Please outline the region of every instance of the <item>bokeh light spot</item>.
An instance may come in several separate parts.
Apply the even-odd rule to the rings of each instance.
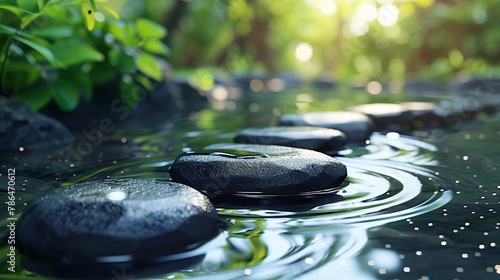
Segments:
[[[308,61],[312,58],[313,54],[313,50],[312,46],[308,43],[302,42],[303,43],[298,44],[295,50],[295,55],[298,61],[302,62],[306,62]]]
[[[391,26],[397,23],[399,16],[399,9],[394,5],[390,4],[388,5],[384,5],[379,8],[378,18],[378,22],[383,26]]]
[[[367,84],[366,89],[368,92],[369,93],[373,95],[377,95],[381,93],[382,89],[382,86],[380,82],[376,81],[372,81]]]

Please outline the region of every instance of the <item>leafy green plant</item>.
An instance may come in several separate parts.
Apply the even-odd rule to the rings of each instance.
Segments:
[[[152,91],[155,82],[163,81],[163,74],[157,56],[164,57],[168,56],[169,48],[160,40],[168,33],[164,27],[148,19],[140,18],[133,21],[126,21],[119,19],[119,14],[105,3],[109,0],[0,0],[0,93],[22,101],[35,109],[39,109],[54,100],[62,110],[69,111],[75,108],[80,100],[91,100],[94,86],[105,83],[118,82],[121,95],[138,95],[140,87]]]

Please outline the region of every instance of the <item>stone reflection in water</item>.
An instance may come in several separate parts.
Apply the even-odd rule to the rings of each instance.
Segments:
[[[228,202],[221,204],[218,213],[233,223],[228,232],[229,238],[225,247],[209,253],[203,263],[195,269],[188,272],[172,275],[173,278],[194,277],[204,275],[212,275],[218,279],[232,279],[250,275],[256,279],[288,278],[299,277],[310,270],[312,279],[325,279],[331,276],[332,271],[338,271],[339,279],[346,279],[357,276],[372,279],[371,275],[376,274],[381,276],[398,270],[403,263],[398,254],[388,248],[363,249],[370,243],[368,236],[375,234],[372,228],[382,227],[389,222],[409,219],[437,209],[450,201],[452,195],[446,182],[437,177],[434,172],[425,168],[398,162],[371,160],[359,158],[340,158],[350,171],[347,182],[337,194],[323,195],[322,199],[330,198],[338,201],[326,201],[303,212],[283,211],[271,211],[272,207],[259,206],[235,207]],[[352,259],[363,250],[362,258]],[[318,278],[314,278],[316,271],[323,271]],[[247,262],[240,262],[241,257],[245,257]],[[328,272],[320,269],[325,264]]]
[[[498,261],[498,156],[495,149],[499,137],[498,118],[475,130],[463,122],[464,133],[454,134],[442,130],[445,137],[431,144],[403,135],[401,131],[393,130],[386,134],[373,134],[366,143],[348,143],[348,148],[340,152],[340,161],[349,169],[349,178],[333,193],[288,197],[285,203],[275,197],[262,199],[256,196],[224,200],[222,196],[213,196],[219,215],[232,224],[228,230],[210,243],[200,247],[198,252],[208,252],[199,265],[189,269],[162,276],[168,278],[233,279],[245,276],[249,279],[285,278],[322,279],[331,277],[333,270],[337,279],[418,279],[451,277],[459,279],[487,279],[497,274]],[[251,106],[238,105],[234,113],[207,109],[200,112],[200,121],[195,117],[175,123],[168,132],[164,131],[138,136],[125,135],[130,150],[120,149],[120,153],[107,152],[111,145],[107,142],[94,150],[107,156],[88,156],[84,161],[95,165],[72,168],[42,179],[47,180],[57,177],[66,185],[91,179],[111,177],[116,178],[126,177],[169,180],[168,169],[180,151],[196,151],[210,144],[230,141],[242,128],[268,126],[271,112],[275,117],[292,112],[286,107],[279,108],[275,105],[288,99],[277,93],[277,97],[259,96],[274,101],[250,100]],[[310,94],[318,103],[308,101],[308,110],[331,110],[327,107],[338,103],[334,98]],[[21,172],[39,172],[33,162],[28,162],[29,168],[22,169],[24,162],[16,158],[14,163]],[[28,201],[32,198],[21,196]]]
[[[355,255],[364,245],[366,241],[366,233],[364,229],[348,230],[341,228],[331,231],[321,233],[279,230],[267,230],[284,221],[280,219],[263,220],[248,219],[229,220],[235,225],[230,228],[226,238],[226,245],[210,251],[202,263],[194,269],[169,276],[170,279],[196,278],[205,276],[209,279],[239,279],[243,277],[250,279],[269,279],[282,278],[299,279],[304,273],[317,269],[327,262],[337,262],[344,258],[349,258]]]
[[[268,145],[277,145],[300,148],[326,152],[334,153],[343,148],[347,142],[346,134],[338,130],[325,128],[302,126],[297,126],[295,127],[275,127],[253,128],[247,128],[238,133],[234,139],[235,143],[259,144]]]
[[[48,192],[28,205],[18,224],[17,245],[23,254],[23,265],[30,270],[47,276],[70,278],[99,278],[112,277],[112,270],[125,269],[137,275],[149,276],[190,267],[203,259],[204,251],[191,251],[214,238],[219,232],[219,220],[214,208],[210,201],[199,192],[182,184],[152,180],[122,179],[106,179],[108,180],[89,181]]]

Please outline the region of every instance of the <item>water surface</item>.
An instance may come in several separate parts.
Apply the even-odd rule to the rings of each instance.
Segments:
[[[350,144],[335,157],[348,167],[348,177],[338,192],[322,192],[287,198],[261,197],[226,199],[207,189],[207,194],[217,203],[220,217],[229,223],[229,229],[198,250],[208,253],[200,264],[190,269],[162,276],[169,279],[331,279],[332,274],[337,279],[491,279],[500,274],[499,230],[500,154],[496,144],[500,142],[500,116],[494,115],[477,121],[464,121],[450,129],[430,128],[408,132],[383,131],[374,134],[366,144]],[[301,90],[296,92],[249,94],[240,99],[208,104],[206,108],[165,123],[155,129],[122,128],[106,136],[103,142],[84,153],[78,153],[78,144],[86,139],[79,137],[73,146],[40,151],[8,152],[1,156],[2,189],[6,184],[5,171],[15,167],[18,183],[16,218],[30,200],[47,190],[91,179],[130,177],[169,180],[168,168],[179,154],[193,152],[211,144],[230,141],[243,128],[274,125],[281,114],[325,110],[336,110],[366,102],[436,101],[436,98],[383,93],[376,97],[363,92],[333,92]],[[6,266],[7,238],[1,238],[2,279],[34,276],[19,264],[16,274],[9,273]],[[5,210],[2,215],[2,234],[7,235]],[[2,192],[2,201],[6,201],[6,193]]]

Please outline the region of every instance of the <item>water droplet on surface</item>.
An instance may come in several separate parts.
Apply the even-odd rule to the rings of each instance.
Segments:
[[[106,199],[113,201],[121,201],[127,198],[128,196],[129,195],[125,192],[121,191],[114,191],[106,194]]]

